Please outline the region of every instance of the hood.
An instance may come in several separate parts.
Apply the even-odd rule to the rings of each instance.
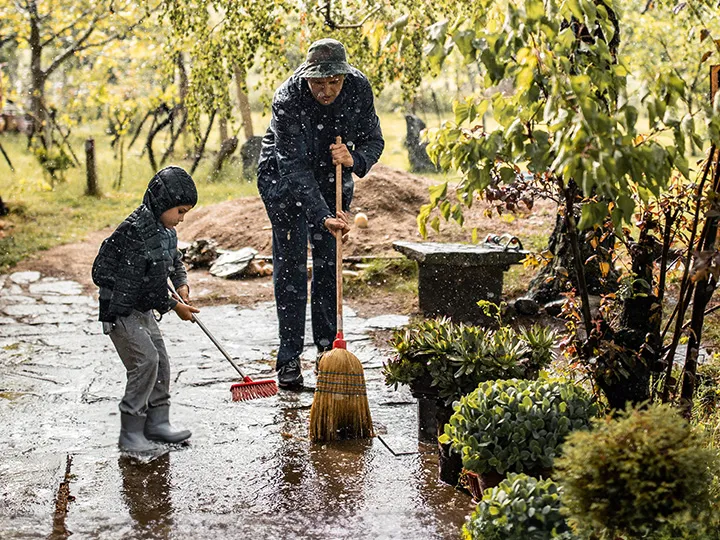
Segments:
[[[142,202],[151,210],[157,220],[163,212],[175,207],[185,205],[195,206],[198,199],[197,191],[193,179],[184,169],[174,166],[170,166],[158,171],[150,181]]]

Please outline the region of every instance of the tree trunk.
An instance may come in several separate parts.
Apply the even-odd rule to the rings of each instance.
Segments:
[[[711,274],[697,281],[693,301],[690,329],[687,346],[687,353],[683,373],[680,404],[684,414],[688,419],[690,416],[696,383],[697,361],[701,340],[706,308],[717,286],[717,282]],[[706,222],[701,235],[702,241],[702,249],[704,253],[715,253],[718,228],[718,206],[715,202],[706,213]],[[713,177],[712,200],[717,202],[717,197],[720,190],[720,161],[714,151],[708,159],[713,162],[714,172]]]
[[[195,159],[194,160],[190,172],[191,176],[194,173],[204,153],[206,144],[210,134],[214,121],[215,117],[217,113],[217,109],[212,112],[210,116],[208,126],[205,135],[202,140],[196,151]]]
[[[30,101],[30,108],[33,119],[33,125],[31,129],[31,135],[42,129],[42,141],[46,149],[51,145],[50,132],[50,126],[45,117],[44,98],[44,93],[46,76],[42,69],[42,54],[43,48],[41,43],[40,28],[40,23],[35,9],[30,18],[30,30],[29,45],[31,54],[30,63],[31,84]]]
[[[237,137],[233,137],[224,140],[214,162],[211,174],[211,178],[213,178],[218,174],[227,158],[237,149],[238,143]]]
[[[228,126],[227,117],[221,116],[218,123],[220,141],[222,146],[228,138]]]
[[[87,182],[86,191],[86,195],[91,196],[98,196],[97,176],[95,156],[95,150],[94,141],[92,138],[88,138],[85,142],[86,164],[86,176]]]
[[[246,141],[250,141],[254,135],[250,106],[248,97],[243,88],[245,84],[245,73],[236,65],[234,68],[237,95],[242,122]]]
[[[558,213],[553,231],[548,242],[548,250],[553,254],[553,258],[547,265],[542,268],[531,282],[527,296],[541,304],[545,304],[561,298],[561,294],[574,289],[578,290],[578,280],[575,270],[575,261],[566,223],[563,215]],[[598,257],[584,265],[585,278],[588,290],[588,294],[595,295],[605,294],[616,290],[618,273],[612,268],[612,262],[609,257],[602,257],[601,253],[597,252]],[[579,240],[580,251],[583,262],[596,253],[588,242],[584,241],[584,235],[580,233]],[[601,261],[610,264],[610,273],[603,278],[600,266]],[[607,239],[600,244],[604,247],[611,248],[615,238],[609,234]],[[576,220],[579,216],[579,210],[576,204],[575,209]]]

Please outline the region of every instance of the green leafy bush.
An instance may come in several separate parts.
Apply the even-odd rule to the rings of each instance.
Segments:
[[[479,474],[495,471],[499,473],[536,471],[553,467],[553,461],[566,437],[572,430],[585,429],[590,425],[590,420],[595,414],[595,407],[587,393],[575,384],[541,380],[533,381],[512,379],[482,382],[475,391],[461,398],[440,439],[440,443],[451,443],[453,450],[461,454],[464,468]]]
[[[610,538],[623,535],[633,538],[648,537],[672,526],[668,523],[688,522],[688,515],[696,515],[710,505],[709,490],[713,476],[717,469],[717,458],[715,452],[705,447],[701,437],[674,409],[666,405],[655,405],[643,410],[626,410],[617,417],[598,420],[591,432],[576,432],[569,436],[564,446],[562,457],[555,462],[563,490],[563,500],[570,516],[580,529]]]
[[[538,325],[518,330],[505,326],[495,330],[453,322],[446,318],[440,318],[421,321],[395,331],[390,341],[397,354],[383,365],[386,385],[395,387],[399,384],[412,385],[425,379],[448,404],[475,389],[480,382],[497,379],[522,378],[536,378],[539,370],[550,364],[553,358],[552,348],[555,341],[555,333],[546,327]]]
[[[544,540],[557,539],[570,540],[575,538],[560,511],[561,506],[560,493],[557,485],[551,480],[541,480],[522,474],[511,474],[496,487],[486,490],[475,511],[463,527],[463,540]]]

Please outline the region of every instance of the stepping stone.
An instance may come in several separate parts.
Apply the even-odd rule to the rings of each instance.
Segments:
[[[31,294],[41,295],[50,294],[55,294],[72,296],[76,296],[82,294],[82,287],[79,283],[72,281],[49,281],[43,280],[42,282],[30,285],[29,290]]]
[[[41,276],[40,272],[34,271],[28,271],[24,272],[16,272],[10,275],[10,280],[14,283],[20,285],[24,285],[35,282],[39,280]]]

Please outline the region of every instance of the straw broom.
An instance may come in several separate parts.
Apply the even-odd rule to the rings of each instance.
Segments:
[[[337,334],[332,349],[324,354],[319,362],[316,388],[310,415],[310,439],[315,442],[322,442],[343,439],[369,438],[374,436],[372,421],[367,396],[363,367],[358,358],[347,350],[343,332],[342,297],[342,230],[336,233],[336,270]],[[342,210],[342,164],[336,164],[336,211]],[[336,144],[341,144],[341,137],[336,137]]]

